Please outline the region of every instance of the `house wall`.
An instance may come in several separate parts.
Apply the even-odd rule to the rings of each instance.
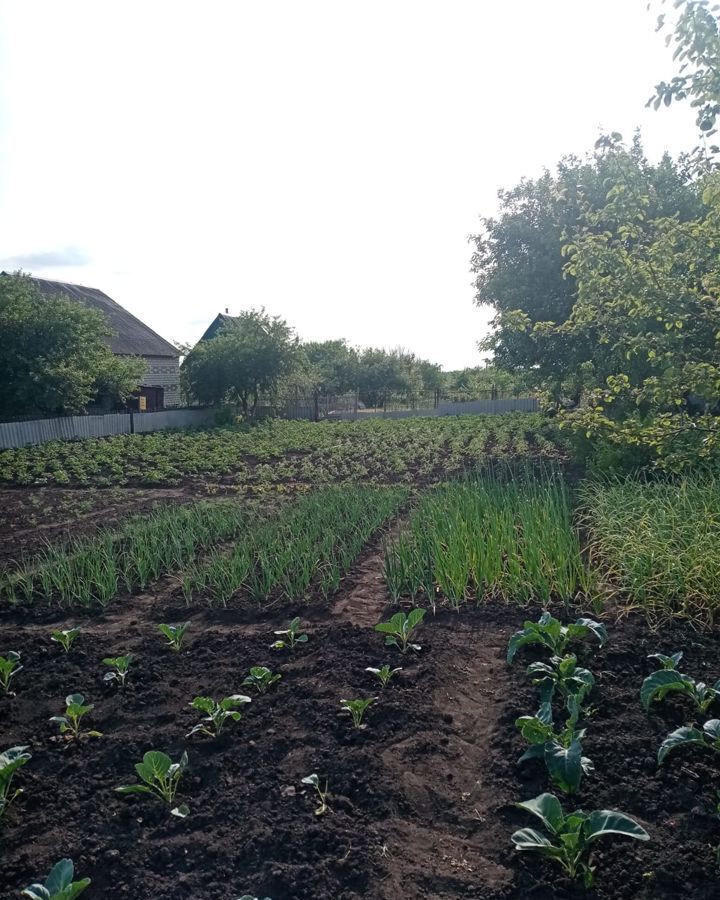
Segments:
[[[141,383],[146,386],[160,387],[164,388],[164,404],[165,408],[181,406],[179,358],[161,357],[143,357],[146,363],[146,372]]]

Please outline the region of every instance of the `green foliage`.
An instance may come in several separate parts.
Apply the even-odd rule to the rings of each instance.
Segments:
[[[253,687],[260,693],[265,693],[271,685],[279,681],[283,676],[279,673],[274,673],[269,668],[262,666],[251,667],[249,675],[243,680],[243,685]]]
[[[207,714],[200,723],[196,724],[187,735],[189,737],[195,734],[204,734],[213,738],[219,736],[225,723],[228,719],[234,722],[241,721],[242,714],[237,708],[251,702],[251,698],[245,695],[232,695],[217,701],[207,697],[196,697],[190,704],[193,708]]]
[[[295,617],[290,623],[288,629],[274,631],[275,635],[280,636],[280,639],[274,642],[270,648],[279,650],[286,649],[293,650],[298,643],[304,643],[308,641],[308,634],[299,632],[300,626],[300,617]]]
[[[12,783],[16,772],[33,758],[27,751],[29,746],[16,746],[0,752],[0,820],[13,801],[23,791],[19,789],[12,790]]]
[[[54,865],[44,883],[35,883],[31,885],[22,892],[22,896],[37,900],[73,900],[81,894],[92,882],[88,877],[77,881],[73,881],[74,873],[74,864],[70,859],[64,858]]]
[[[109,683],[116,682],[123,688],[132,663],[135,659],[134,654],[130,653],[125,655],[116,657],[109,657],[102,660],[103,664],[112,668],[112,671],[105,674],[104,681]]]
[[[664,667],[645,678],[641,687],[640,698],[644,709],[648,711],[653,701],[660,701],[671,693],[679,693],[691,698],[700,714],[705,714],[713,704],[720,699],[720,679],[712,686],[696,681],[690,676],[680,673],[675,667],[682,657],[682,653],[677,653],[670,657],[663,657],[661,661]]]
[[[402,667],[395,668],[391,668],[388,664],[384,664],[381,668],[366,667],[366,671],[376,676],[380,682],[383,688],[386,687],[393,677],[398,673],[402,671]]]
[[[158,629],[167,639],[169,644],[173,650],[179,652],[182,647],[186,631],[190,624],[190,621],[178,624],[159,624]]]
[[[538,685],[541,703],[550,703],[557,692],[564,700],[573,695],[581,704],[596,683],[593,674],[587,669],[577,665],[577,657],[571,654],[562,657],[558,656],[552,656],[548,663],[538,662],[532,663],[527,670],[527,674],[533,676],[533,684]]]
[[[3,417],[23,415],[30,413],[53,414],[83,412],[86,406],[102,394],[112,402],[121,404],[136,387],[145,369],[144,360],[114,357],[107,344],[111,332],[103,315],[67,297],[59,295],[45,296],[41,294],[35,281],[25,274],[0,277],[0,332],[3,336],[0,352],[0,378],[4,387],[0,401],[0,413]]]
[[[182,366],[181,377],[187,396],[201,403],[214,404],[225,402],[239,406],[244,417],[254,415],[261,392],[272,391],[282,377],[290,373],[296,361],[298,343],[287,323],[279,317],[271,317],[263,309],[243,311],[234,323],[226,325],[211,339],[198,343],[187,356]]]
[[[695,727],[683,726],[673,731],[665,739],[658,750],[658,765],[662,764],[669,753],[673,752],[679,748],[690,745],[699,746],[720,753],[720,719],[712,719],[705,722],[702,730]]]
[[[68,654],[75,640],[79,635],[81,631],[80,627],[71,629],[61,630],[55,630],[51,632],[51,640],[60,644],[63,648],[66,654]]]
[[[534,716],[523,716],[517,719],[515,724],[522,736],[531,746],[520,758],[519,763],[534,759],[542,759],[552,780],[560,789],[569,794],[575,793],[579,790],[583,775],[590,775],[595,770],[592,761],[583,755],[582,740],[585,734],[585,729],[577,727],[580,713],[580,705],[577,697],[570,695],[567,700],[566,707],[568,715],[565,725],[561,730],[555,731],[551,702],[544,703]]]
[[[507,653],[507,662],[511,664],[517,652],[521,647],[531,644],[539,644],[545,647],[556,657],[562,656],[571,642],[584,640],[591,637],[596,638],[601,648],[607,641],[607,632],[605,626],[589,618],[579,618],[575,623],[565,626],[548,612],[543,612],[538,622],[526,621],[522,630],[513,634],[509,641]]]
[[[19,652],[15,651],[8,651],[5,657],[0,656],[0,685],[6,695],[10,693],[10,687],[11,679],[24,667],[19,664],[21,656]]]
[[[59,725],[60,732],[70,740],[74,740],[83,737],[100,737],[101,733],[95,730],[81,731],[81,722],[85,715],[94,708],[94,704],[85,704],[85,697],[81,694],[77,693],[68,695],[65,699],[66,708],[64,716],[52,716],[49,721]]]
[[[582,523],[590,534],[589,556],[598,577],[598,589],[601,595],[619,599],[625,607],[642,609],[654,626],[675,618],[683,618],[703,627],[709,627],[717,618],[720,602],[717,586],[720,581],[720,481],[713,475],[699,472],[675,478],[608,478],[584,483],[580,489]]]
[[[434,607],[437,597],[444,597],[456,610],[472,595],[478,600],[488,598],[525,602],[535,598],[548,602],[555,597],[567,601],[589,591],[591,581],[583,562],[578,534],[573,526],[570,499],[563,479],[534,471],[511,468],[442,484],[424,494],[411,514],[409,524],[385,548],[385,576],[391,596],[396,600],[403,596],[413,598],[421,592]]]
[[[150,794],[160,799],[169,806],[173,804],[180,780],[187,767],[188,761],[187,752],[183,753],[178,763],[173,763],[168,755],[160,751],[149,751],[144,754],[142,762],[136,763],[135,768],[141,783],[121,786],[114,788],[118,792],[124,794]],[[189,810],[185,803],[170,810],[171,814],[181,818],[188,816]]]
[[[326,778],[324,788],[320,787],[320,780],[317,774],[314,773],[303,778],[300,783],[313,787],[317,794],[318,798],[318,805],[315,810],[315,816],[321,816],[331,810],[327,802],[328,790],[328,782]]]
[[[385,635],[385,645],[398,647],[403,654],[409,649],[420,652],[421,646],[413,641],[414,632],[422,621],[426,613],[425,609],[415,608],[407,614],[401,611],[393,615],[388,622],[378,623],[374,630]]]
[[[617,834],[643,841],[650,840],[649,835],[637,822],[620,812],[599,809],[589,813],[580,810],[567,814],[563,812],[560,802],[551,794],[544,794],[515,806],[534,815],[541,821],[546,833],[530,828],[519,829],[512,836],[512,841],[518,850],[535,852],[544,857],[556,860],[563,868],[570,878],[582,878],[585,886],[590,887],[594,880],[594,868],[590,863],[589,858],[594,842],[599,838],[609,834]]]
[[[340,704],[343,711],[349,713],[352,719],[353,724],[356,729],[359,729],[367,727],[363,723],[364,716],[368,708],[377,698],[372,697],[361,699],[341,699]]]

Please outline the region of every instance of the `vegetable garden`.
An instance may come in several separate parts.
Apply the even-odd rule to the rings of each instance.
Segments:
[[[662,900],[711,898],[720,890],[720,681],[714,566],[720,552],[717,485],[712,476],[604,481],[580,476],[551,426],[534,416],[326,424],[269,423],[254,431],[222,430],[116,439],[58,448],[15,451],[0,462],[7,493],[27,497],[62,483],[61,468],[79,494],[137,490],[146,466],[161,466],[169,481],[156,505],[108,520],[78,516],[76,533],[39,542],[12,557],[0,576],[0,854],[0,897],[244,900],[454,898],[517,900],[522,897]]]

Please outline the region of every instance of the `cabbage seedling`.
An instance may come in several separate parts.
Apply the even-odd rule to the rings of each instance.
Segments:
[[[607,642],[607,632],[605,626],[589,618],[579,618],[575,623],[564,626],[549,613],[545,611],[537,622],[526,621],[522,630],[513,634],[508,644],[507,659],[508,664],[512,663],[518,649],[527,644],[538,643],[550,650],[553,656],[563,656],[568,646],[572,641],[583,640],[594,635],[601,647]]]
[[[124,687],[126,678],[128,674],[130,666],[135,658],[134,654],[130,653],[123,656],[112,658],[109,657],[102,660],[103,664],[112,667],[113,671],[106,673],[104,677],[104,681],[109,682],[117,681],[120,687]]]
[[[22,896],[31,898],[31,900],[73,900],[81,894],[92,882],[88,877],[77,881],[73,881],[74,873],[74,863],[68,858],[61,860],[54,865],[44,883],[35,883],[31,885],[22,892]]]
[[[12,790],[12,783],[15,773],[31,759],[31,754],[27,753],[28,746],[15,746],[0,753],[0,819],[2,817],[15,798],[22,793],[22,789]]]
[[[682,726],[668,735],[661,745],[658,752],[658,765],[662,764],[669,753],[680,747],[690,745],[698,745],[714,751],[720,754],[720,719],[712,719],[705,722],[702,731],[694,727]]]
[[[158,629],[167,639],[170,647],[174,650],[179,652],[181,650],[185,634],[191,622],[185,622],[178,624],[159,624]]]
[[[80,634],[80,628],[74,628],[72,629],[51,631],[51,640],[60,644],[63,648],[66,654],[68,654],[75,640]]]
[[[149,751],[143,755],[143,761],[135,764],[135,769],[142,783],[121,786],[114,788],[118,792],[124,794],[131,794],[136,793],[153,795],[165,802],[168,806],[172,806],[180,780],[187,766],[188,760],[187,752],[183,753],[178,763],[173,763],[168,755],[160,751]],[[185,803],[170,810],[171,814],[183,818],[188,815],[189,810]]]
[[[545,793],[531,800],[515,804],[519,808],[531,813],[541,820],[547,834],[532,828],[525,828],[515,832],[511,839],[519,851],[531,851],[557,861],[572,879],[582,877],[585,887],[590,887],[594,880],[594,868],[590,860],[593,843],[600,837],[610,834],[617,834],[644,841],[650,840],[650,836],[636,821],[620,812],[608,810],[596,810],[589,813],[579,810],[565,815],[558,799],[552,794]]]
[[[706,714],[713,703],[720,698],[720,679],[712,686],[707,685],[679,672],[674,668],[663,668],[649,675],[643,682],[640,693],[641,703],[647,712],[653,700],[661,700],[670,693],[675,692],[684,694],[691,698],[700,714]]]
[[[381,668],[366,667],[366,671],[372,673],[378,678],[382,685],[385,688],[392,678],[398,673],[402,671],[402,667],[391,669],[389,665],[386,664]]]
[[[282,678],[281,673],[273,673],[269,668],[262,666],[251,667],[249,675],[243,680],[243,685],[248,686],[255,687],[258,693],[265,693],[270,686]]]
[[[412,610],[407,615],[401,611],[392,616],[388,622],[378,623],[375,627],[375,631],[385,634],[385,645],[397,646],[403,654],[409,649],[420,651],[421,645],[411,642],[413,634],[416,628],[422,621],[426,613],[425,609],[417,608]]]
[[[541,703],[550,703],[556,691],[564,698],[574,694],[580,704],[596,683],[593,675],[588,669],[577,666],[577,657],[573,654],[562,657],[554,656],[550,658],[549,663],[537,662],[531,664],[527,670],[527,674],[533,676],[533,684],[538,685]]]
[[[20,658],[20,653],[15,651],[8,651],[7,656],[0,656],[0,684],[3,688],[5,694],[10,694],[10,685],[11,679],[24,667],[19,664]]]
[[[326,778],[324,790],[320,786],[320,781],[318,775],[314,773],[303,778],[301,783],[312,786],[315,790],[318,796],[319,803],[315,811],[315,816],[320,816],[331,810],[327,803],[328,789],[328,782]]]
[[[678,651],[670,655],[659,653],[650,654],[647,658],[659,662],[662,669],[676,669],[683,656],[683,651]]]
[[[65,699],[66,708],[64,716],[52,716],[49,721],[59,725],[61,734],[66,735],[69,740],[77,739],[83,736],[92,737],[101,737],[101,732],[93,731],[81,732],[81,719],[94,708],[93,704],[85,704],[83,695],[78,693],[69,695]]]
[[[304,643],[308,641],[308,635],[305,633],[299,633],[300,622],[300,618],[296,617],[291,621],[287,630],[283,630],[275,631],[274,634],[282,638],[274,642],[270,648],[279,650],[287,648],[292,650],[297,643]]]
[[[208,697],[196,697],[190,705],[195,709],[207,714],[205,718],[191,729],[187,736],[202,733],[214,738],[219,735],[227,719],[237,722],[242,718],[242,714],[235,708],[251,702],[251,698],[245,695],[233,695],[218,701]]]
[[[354,727],[358,729],[366,727],[362,722],[365,713],[367,709],[377,698],[371,697],[372,698],[350,700],[342,699],[340,702],[343,711],[347,712],[351,715]]]

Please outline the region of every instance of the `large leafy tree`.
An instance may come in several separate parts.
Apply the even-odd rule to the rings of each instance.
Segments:
[[[401,399],[411,402],[423,389],[423,377],[418,365],[418,361],[413,354],[401,349],[389,350],[374,348],[366,348],[359,355],[357,380],[360,399],[369,407],[380,407],[390,399]]]
[[[110,405],[122,404],[136,388],[144,371],[144,363],[141,359],[116,357],[109,349],[107,339],[112,333],[103,315],[61,295],[44,296],[29,276],[17,273],[0,278],[0,382],[4,387],[0,395],[0,416],[9,417],[31,414],[62,414],[83,412],[89,404],[104,400]]]
[[[228,403],[239,407],[245,417],[254,415],[261,394],[274,391],[280,381],[292,371],[297,362],[298,342],[291,327],[281,317],[272,317],[262,309],[242,312],[233,323],[225,325],[212,339],[198,343],[187,356],[182,367],[181,376],[184,389],[189,398],[205,404]]]

